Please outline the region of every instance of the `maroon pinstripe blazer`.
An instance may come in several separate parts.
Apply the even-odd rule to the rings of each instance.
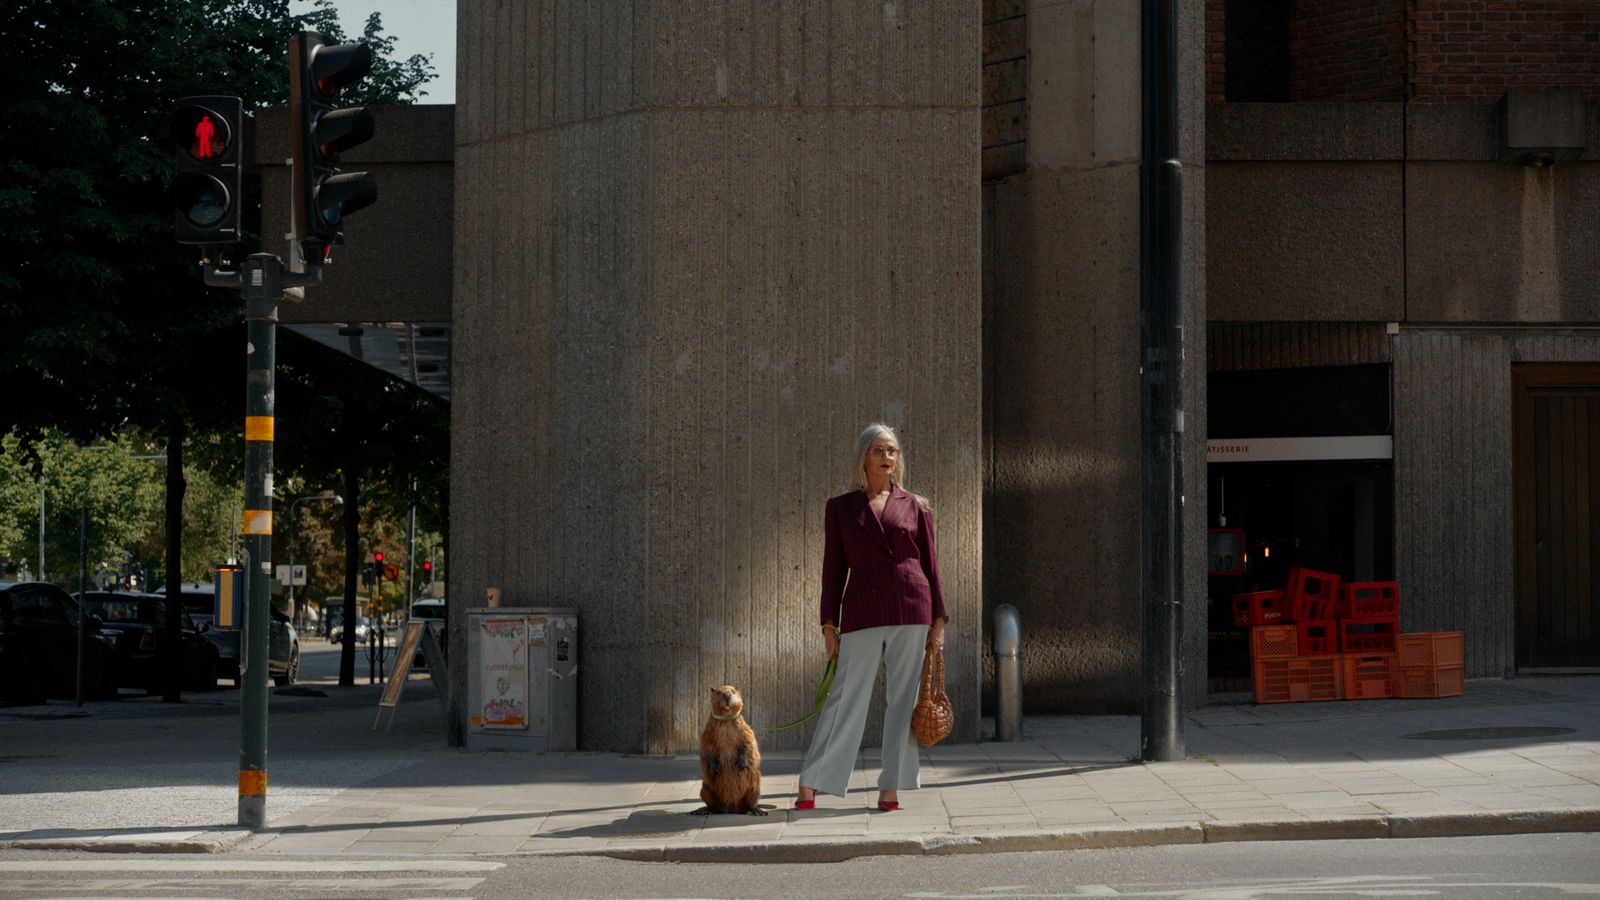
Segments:
[[[912,494],[894,484],[880,519],[873,514],[864,491],[851,491],[828,500],[826,511],[825,542],[822,576],[821,622],[835,622],[842,633],[889,625],[931,624],[934,618],[949,619],[944,604],[936,554],[933,519]]]

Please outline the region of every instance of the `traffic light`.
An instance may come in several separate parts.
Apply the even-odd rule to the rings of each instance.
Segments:
[[[176,241],[189,244],[218,244],[240,241],[241,189],[242,102],[238,97],[216,96],[196,96],[178,101],[171,118],[171,134],[176,146],[176,170],[169,192],[174,207]]]
[[[342,242],[342,218],[372,204],[377,198],[376,179],[364,172],[341,173],[338,163],[342,152],[373,137],[372,113],[364,107],[334,108],[337,91],[367,75],[372,65],[372,52],[367,44],[334,44],[317,32],[301,31],[290,39],[289,52],[292,159],[292,179],[295,191],[294,226],[306,263],[318,266],[328,261],[332,245]]]
[[[370,589],[375,582],[376,576],[374,563],[363,563],[361,571],[361,579],[364,587]]]
[[[424,560],[422,563],[422,582],[425,584],[431,584],[433,577],[433,564],[431,560]]]

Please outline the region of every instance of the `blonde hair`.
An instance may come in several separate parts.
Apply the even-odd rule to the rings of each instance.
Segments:
[[[856,445],[851,476],[848,484],[851,490],[866,490],[868,486],[865,467],[867,454],[873,441],[880,435],[887,435],[900,448],[900,443],[893,429],[886,424],[874,423],[869,425],[861,432]],[[905,468],[903,447],[896,457],[896,464],[890,475],[891,482],[904,488]]]

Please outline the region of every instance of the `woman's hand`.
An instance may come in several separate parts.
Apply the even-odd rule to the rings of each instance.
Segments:
[[[945,620],[937,617],[930,626],[926,647],[926,652],[931,653],[942,650],[944,645]]]
[[[840,638],[836,629],[829,627],[824,627],[823,632],[826,652],[829,658],[835,657],[839,654],[840,646]]]

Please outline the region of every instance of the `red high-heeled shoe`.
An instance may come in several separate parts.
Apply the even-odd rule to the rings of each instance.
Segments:
[[[899,801],[886,801],[880,800],[877,805],[880,810],[886,812],[890,812],[898,810],[900,807]]]
[[[796,810],[811,810],[815,809],[815,800],[799,800],[797,799],[794,804],[793,808]]]

